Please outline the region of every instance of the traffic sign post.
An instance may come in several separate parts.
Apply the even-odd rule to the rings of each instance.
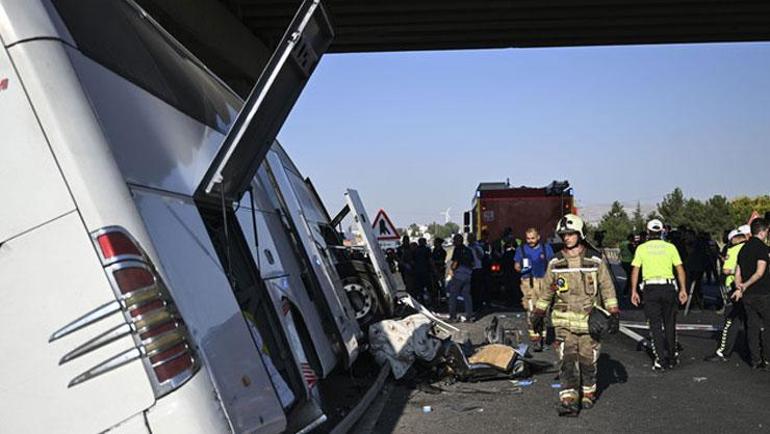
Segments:
[[[378,241],[386,241],[397,240],[400,238],[396,228],[383,209],[380,209],[377,214],[372,226],[375,235]]]

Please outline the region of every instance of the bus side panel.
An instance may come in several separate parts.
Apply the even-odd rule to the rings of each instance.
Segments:
[[[146,246],[143,227],[134,207],[125,180],[120,172],[97,119],[73,69],[63,43],[51,40],[34,40],[13,45],[8,51],[17,69],[54,154],[87,229],[93,231],[108,225],[121,225]]]
[[[0,293],[4,301],[0,305],[0,319],[3,331],[0,335],[0,347],[3,353],[0,362],[0,419],[3,432],[100,432],[153,405],[155,398],[142,362],[137,360],[69,388],[69,382],[82,373],[135,346],[132,337],[126,336],[89,353],[60,365],[61,357],[99,334],[126,323],[119,312],[50,343],[49,338],[52,333],[88,312],[115,299],[113,293],[90,238],[76,212],[73,212],[0,245]]]
[[[173,393],[162,398],[146,413],[147,423],[153,433],[218,434],[230,433],[230,428],[221,406],[216,400],[210,398],[216,395],[216,391],[207,372],[200,371],[181,388]]]
[[[136,188],[133,192],[138,208],[159,258],[160,264],[171,293],[196,343],[235,432],[249,432],[270,433],[283,431],[286,422],[282,407],[251,336],[200,214],[191,199],[165,196]]]
[[[52,13],[53,5],[47,0],[17,0],[15,1],[4,1],[0,9],[0,37],[6,46],[25,40],[37,38],[59,38],[74,46],[74,41],[57,14]]]
[[[0,186],[0,243],[23,232],[75,209],[74,205],[22,86],[21,82],[15,72],[7,51],[0,47],[0,137]]]
[[[287,291],[290,299],[298,308],[307,327],[316,353],[322,366],[323,371],[320,375],[325,376],[333,370],[337,363],[336,356],[333,351],[331,338],[326,335],[320,318],[319,309],[308,296],[300,275],[301,271],[283,233],[284,229],[279,220],[278,216],[271,212],[261,211],[256,211],[255,217],[258,235],[255,241],[259,243],[258,249],[255,245],[254,229],[250,210],[243,207],[237,213],[238,218],[252,254],[258,263],[263,278],[268,279],[272,277],[287,275],[286,279],[290,282],[290,287]]]
[[[289,173],[278,156],[274,151],[269,151],[267,159],[268,165],[278,193],[282,196],[285,210],[293,223],[297,236],[309,259],[310,265],[317,278],[328,304],[332,311],[336,325],[342,337],[344,347],[348,355],[347,362],[349,368],[359,355],[358,337],[362,334],[354,313],[333,263],[333,258],[330,254],[318,227],[309,221],[305,214],[306,211],[300,199],[292,187]],[[307,212],[316,212],[316,208],[310,208]]]
[[[222,134],[192,118],[114,72],[95,62],[74,49],[68,48],[67,52],[92,105],[122,174],[129,183],[173,192],[189,196],[193,194],[223,139]],[[238,109],[234,107],[230,109],[235,113]]]

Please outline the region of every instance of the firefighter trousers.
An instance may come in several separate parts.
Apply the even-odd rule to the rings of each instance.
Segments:
[[[556,329],[556,343],[560,360],[560,371],[559,375],[561,384],[560,398],[578,398],[581,388],[583,394],[595,394],[597,381],[597,366],[600,350],[600,343],[592,338],[589,334],[577,334],[564,329]]]
[[[543,335],[536,332],[531,325],[531,316],[537,301],[542,292],[543,278],[535,278],[528,276],[523,276],[521,279],[521,290],[523,295],[522,300],[522,305],[526,312],[529,326],[528,329],[528,336],[531,342],[535,342],[540,341],[543,337]]]

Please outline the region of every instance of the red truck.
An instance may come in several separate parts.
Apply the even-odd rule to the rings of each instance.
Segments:
[[[485,274],[487,281],[486,286],[493,294],[505,299],[509,299],[515,294],[500,293],[504,286],[505,274],[513,272],[512,264],[502,264],[504,249],[502,240],[509,227],[511,232],[508,238],[524,240],[526,229],[532,227],[538,229],[544,241],[553,241],[558,244],[559,240],[553,240],[557,223],[566,214],[576,212],[572,189],[566,180],[553,182],[543,188],[523,187],[511,187],[509,182],[480,183],[473,198],[472,209],[464,214],[464,230],[475,234],[477,239],[486,241],[489,250],[482,263],[489,272]]]
[[[559,219],[565,214],[575,212],[572,190],[567,181],[554,181],[545,187],[537,188],[523,186],[514,188],[507,182],[480,183],[475,193],[470,211],[466,212],[465,219],[466,230],[475,234],[478,239],[483,239],[485,234],[487,240],[492,243],[502,238],[506,229],[511,228],[513,237],[524,240],[524,231],[530,227],[537,228],[544,239],[552,237]]]

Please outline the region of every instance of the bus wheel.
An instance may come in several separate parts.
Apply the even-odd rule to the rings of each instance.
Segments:
[[[344,289],[355,312],[356,319],[361,326],[367,326],[376,318],[379,307],[377,295],[374,287],[368,279],[357,277],[348,277],[343,280]]]

